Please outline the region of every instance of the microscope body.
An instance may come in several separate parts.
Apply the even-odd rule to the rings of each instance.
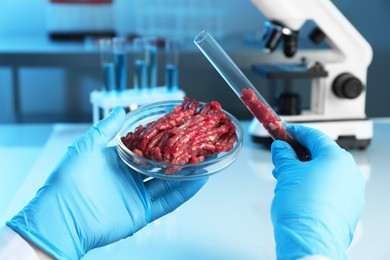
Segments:
[[[276,73],[268,75],[283,75],[280,77],[309,77],[311,82],[310,108],[302,111],[298,114],[280,114],[281,118],[287,122],[303,124],[323,131],[337,141],[345,148],[366,148],[372,139],[373,131],[373,122],[366,117],[365,110],[367,87],[367,70],[372,60],[373,53],[370,45],[333,4],[330,0],[253,0],[254,5],[267,17],[268,32],[263,39],[265,48],[270,54],[275,56],[275,61],[283,60],[284,64],[299,64],[303,59],[309,72],[316,71],[319,66],[322,73],[293,74],[295,72]],[[317,27],[316,35],[325,40],[331,48],[327,49],[299,49],[297,42],[300,29],[307,20],[313,21]],[[250,132],[254,140],[262,142],[268,138],[266,132],[262,128],[260,124],[253,120],[250,128]],[[273,52],[276,47],[284,38],[284,54]]]

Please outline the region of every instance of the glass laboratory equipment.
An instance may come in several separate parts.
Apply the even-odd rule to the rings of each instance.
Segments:
[[[146,87],[150,90],[155,90],[157,87],[157,77],[158,69],[157,71],[158,61],[158,48],[157,39],[153,37],[150,37],[145,39],[145,51],[146,73],[146,79],[147,77]]]
[[[178,69],[179,51],[179,42],[177,39],[171,38],[173,39],[166,39],[165,44],[165,60],[166,58],[165,67],[165,85],[167,89],[168,92],[173,92],[178,90],[178,81],[179,73]]]
[[[116,80],[115,71],[114,60],[112,43],[112,39],[110,38],[104,38],[99,40],[100,59],[102,68],[102,86],[103,90],[108,91],[112,91],[116,89]]]
[[[267,102],[233,61],[214,38],[208,31],[202,31],[195,37],[194,42],[201,51],[228,84],[235,93],[256,118],[263,126],[274,140],[283,140],[290,144],[301,161],[306,161],[311,159],[309,151],[295,140],[290,134],[286,125]]]
[[[145,39],[143,38],[137,38],[133,40],[134,65],[133,84],[134,89],[139,90],[145,90],[146,88],[146,71],[145,50]]]
[[[115,73],[116,86],[116,90],[125,90],[127,87],[127,70],[126,49],[126,42],[125,38],[120,37],[116,37],[112,39],[113,47],[113,54]]]

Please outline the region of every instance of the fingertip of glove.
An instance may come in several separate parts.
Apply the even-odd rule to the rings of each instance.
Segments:
[[[205,178],[201,178],[196,180],[189,181],[185,181],[186,186],[188,183],[188,187],[190,187],[190,189],[197,190],[201,189],[206,183],[208,181],[209,177],[203,177]]]
[[[115,107],[108,116],[100,122],[97,124],[102,125],[110,124],[110,127],[116,128],[121,127],[125,119],[125,112],[123,108],[121,107]],[[111,123],[108,123],[109,122]]]
[[[288,159],[297,159],[297,156],[295,152],[289,144],[283,141],[277,140],[275,140],[272,144],[271,148],[272,158],[274,165],[276,165],[282,162],[283,160]]]
[[[125,116],[125,112],[123,108],[121,107],[115,107],[111,112],[109,115],[111,117],[116,117],[120,116],[123,117]]]
[[[305,136],[313,129],[302,125],[294,124],[288,126],[288,132],[295,138],[300,138],[301,136]]]
[[[200,187],[202,187],[206,184],[209,179],[209,177],[203,177],[205,178],[201,178],[199,181],[198,179]]]
[[[120,107],[115,107],[108,116],[95,124],[91,128],[86,134],[85,137],[89,137],[91,139],[90,143],[92,144],[96,142],[105,146],[118,132],[121,128],[124,122],[125,118],[125,113],[124,109]]]
[[[280,154],[284,154],[283,150],[284,151],[287,150],[289,145],[285,142],[280,140],[276,140],[272,143],[271,148],[271,152],[273,161],[275,164],[276,160],[280,157]]]
[[[272,143],[271,148],[272,152],[278,151],[280,150],[284,150],[289,148],[289,145],[285,142],[280,140],[276,140]]]

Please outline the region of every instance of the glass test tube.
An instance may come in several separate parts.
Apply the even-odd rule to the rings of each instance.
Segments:
[[[145,50],[146,74],[147,80],[146,87],[151,89],[152,90],[156,88],[157,86],[157,79],[158,51],[157,40],[154,38],[147,38],[145,44]]]
[[[174,39],[166,39],[165,44],[165,54],[166,58],[165,71],[165,84],[167,88],[168,92],[174,92],[178,90],[178,70],[179,48],[179,44],[178,40]]]
[[[107,38],[108,39],[100,39],[99,42],[100,57],[103,74],[102,76],[103,90],[110,91],[112,91],[116,89],[116,83],[115,70],[112,45],[112,40]]]
[[[290,144],[301,161],[306,161],[311,159],[309,151],[295,140],[291,136],[288,132],[285,124],[257,90],[228,55],[222,48],[210,33],[206,31],[202,31],[195,37],[194,42],[201,51],[238,96],[251,112],[264,127],[274,140],[283,140]]]
[[[116,89],[117,90],[125,90],[127,86],[127,72],[126,51],[126,42],[125,38],[117,37],[116,37],[112,39],[113,45],[114,65],[115,69]]]
[[[137,38],[133,40],[134,65],[133,63],[134,67],[133,81],[134,89],[143,90],[147,89],[146,88],[146,72],[145,51],[145,39],[141,38]]]

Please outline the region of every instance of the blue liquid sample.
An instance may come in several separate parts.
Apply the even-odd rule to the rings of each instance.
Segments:
[[[103,89],[106,90],[111,91],[116,89],[116,85],[115,68],[113,63],[105,63],[102,65],[103,73]]]
[[[145,89],[146,87],[146,64],[144,60],[135,60],[134,65],[134,73],[133,78],[134,82],[133,82],[135,90],[136,89]]]
[[[126,88],[127,83],[126,80],[126,67],[127,69],[126,62],[126,57],[124,52],[117,52],[115,53],[114,54],[115,76],[116,78],[116,89],[119,90],[125,90]]]
[[[149,45],[148,47],[147,45],[146,56],[146,66],[147,80],[146,87],[151,88],[153,88],[152,89],[157,87],[157,48],[158,47]]]
[[[173,92],[177,90],[178,88],[178,69],[176,65],[168,64],[167,63],[165,70],[165,83],[167,88],[169,92]]]

